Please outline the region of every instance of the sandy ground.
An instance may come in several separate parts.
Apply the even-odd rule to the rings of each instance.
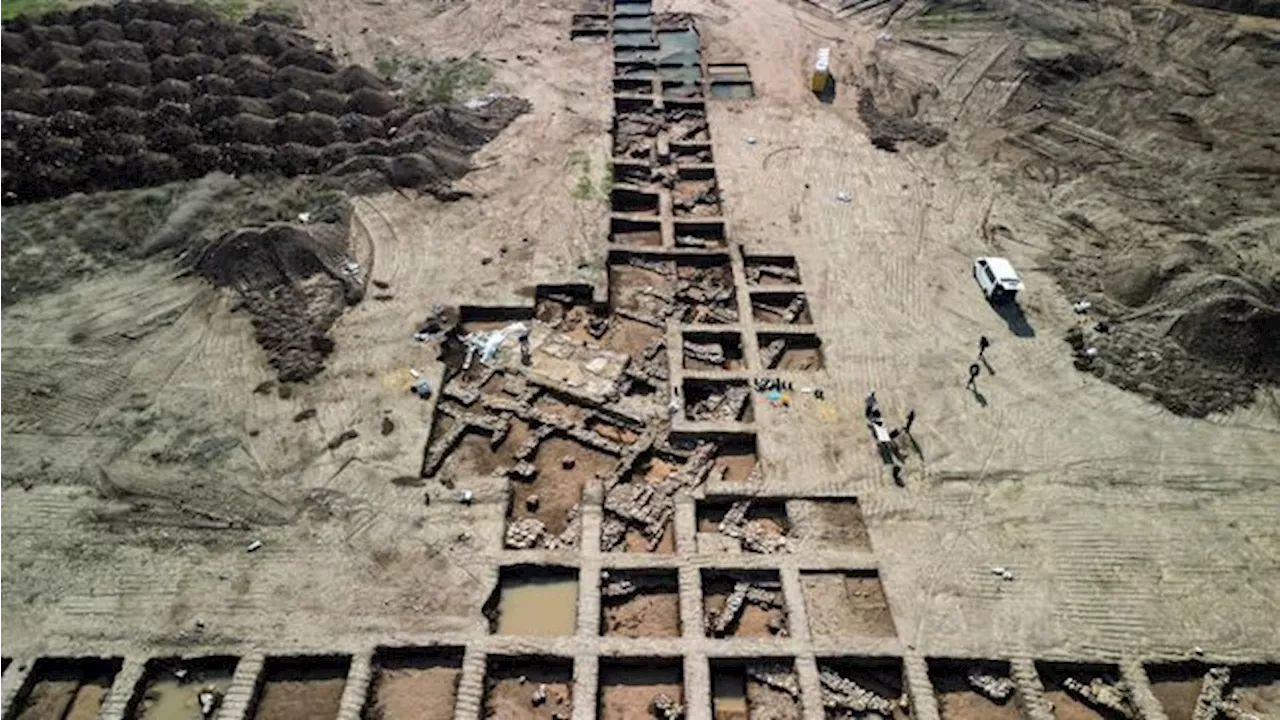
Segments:
[[[454,489],[392,480],[417,477],[433,406],[407,393],[415,368],[438,386],[442,368],[410,335],[431,304],[526,304],[536,283],[587,282],[603,297],[606,204],[573,198],[573,152],[585,153],[600,176],[608,149],[610,59],[605,45],[568,42],[571,3],[474,0],[438,6],[434,16],[411,0],[313,0],[303,5],[314,31],[358,62],[371,62],[385,44],[436,58],[478,52],[496,63],[495,85],[529,97],[534,107],[475,158],[478,168],[461,183],[473,196],[449,204],[393,193],[358,200],[353,228],[363,265],[394,297],[352,308],[332,329],[337,348],[322,376],[287,396],[252,391],[272,378],[246,319],[219,293],[164,266],[92,277],[65,291],[3,310],[3,590],[6,657],[102,651],[142,656],[196,643],[245,651],[299,647],[365,648],[400,634],[484,637],[489,630],[480,609],[497,576],[507,498],[502,480],[459,467],[454,482],[475,492],[472,505],[458,504]],[[1185,418],[1073,368],[1062,334],[1077,322],[1071,301],[1037,263],[1041,246],[1008,240],[995,248],[1016,262],[1029,286],[1022,303],[1033,334],[1017,335],[979,296],[970,274],[973,257],[992,251],[983,230],[1006,189],[962,144],[884,152],[869,144],[852,88],[840,85],[833,104],[822,105],[806,91],[805,72],[818,46],[832,46],[837,77],[855,77],[883,30],[874,22],[836,20],[811,6],[771,1],[731,7],[720,0],[674,0],[655,9],[698,13],[710,57],[747,60],[759,95],[750,103],[709,104],[718,176],[734,241],[796,256],[826,365],[797,382],[823,387],[826,401],[803,397],[788,407],[755,406],[762,493],[779,497],[856,496],[859,503],[791,519],[800,546],[846,551],[848,542],[873,548],[902,645],[928,656],[1183,657],[1196,645],[1228,658],[1276,660],[1280,646],[1279,486],[1280,422],[1268,402],[1201,420]],[[862,398],[874,389],[890,422],[918,412],[904,489],[895,487],[862,423]],[[490,717],[543,716],[568,706],[569,683],[562,677],[546,707],[531,708],[531,686],[505,679],[488,692]],[[989,83],[970,93],[982,57],[931,60],[930,68],[952,78],[941,92],[970,111],[1009,88]],[[976,394],[962,387],[981,335],[995,340]],[[768,613],[749,606],[739,632],[768,637]],[[330,451],[325,444],[348,428],[360,436]]]

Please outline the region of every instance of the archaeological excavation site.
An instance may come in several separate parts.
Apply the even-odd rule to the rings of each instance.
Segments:
[[[16,0],[3,5],[2,499],[1,720],[1280,720],[1280,119],[1280,7],[1272,0],[1067,3],[1063,0],[546,0]]]

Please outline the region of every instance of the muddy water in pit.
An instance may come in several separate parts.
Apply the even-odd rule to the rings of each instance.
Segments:
[[[577,580],[570,578],[512,578],[504,582],[498,607],[498,616],[495,633],[503,635],[536,636],[567,636],[575,634],[577,617]]]
[[[748,716],[748,710],[746,692],[745,673],[741,670],[734,669],[715,672],[712,677],[713,707],[714,720],[746,720]]]
[[[141,720],[198,720],[202,717],[200,709],[199,695],[207,688],[213,688],[220,698],[231,682],[231,673],[224,674],[212,675],[206,672],[199,682],[183,682],[173,679],[161,680],[149,685],[145,693],[145,698],[139,708],[131,717]]]

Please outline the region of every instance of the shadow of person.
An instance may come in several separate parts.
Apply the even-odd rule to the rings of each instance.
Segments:
[[[985,355],[980,355],[979,360],[988,374],[993,376],[996,374],[993,368],[989,362]]]
[[[834,75],[828,75],[826,81],[821,90],[814,94],[820,102],[824,104],[830,104],[834,103],[836,92],[836,79]]]
[[[979,405],[984,408],[988,406],[988,401],[984,394],[979,390],[976,384],[970,386],[970,389]]]
[[[912,433],[909,431],[904,431],[904,433],[911,444],[913,450],[920,458],[923,462],[925,459],[922,449]]]
[[[990,304],[995,311],[1006,323],[1009,329],[1015,336],[1027,338],[1036,336],[1036,332],[1026,318],[1025,314],[1019,304],[1015,301],[997,302],[991,301]]]

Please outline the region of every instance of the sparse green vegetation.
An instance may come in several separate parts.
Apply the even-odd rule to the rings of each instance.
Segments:
[[[493,76],[492,68],[482,59],[474,55],[463,58],[451,58],[440,61],[432,61],[407,57],[393,49],[375,57],[375,67],[380,74],[402,85],[411,100],[435,104],[455,104],[480,93],[491,83]]]
[[[66,0],[5,0],[0,6],[0,17],[6,21],[22,16],[36,16],[67,8],[69,4]]]
[[[231,22],[239,22],[250,15],[249,0],[192,0],[191,4],[213,13]]]
[[[577,177],[576,183],[570,193],[573,198],[579,200],[591,200],[595,193],[595,188],[591,176],[591,164],[590,157],[583,151],[574,151],[569,154],[569,165]]]
[[[592,163],[588,154],[582,151],[572,151],[569,155],[569,161],[570,169],[576,177],[575,183],[570,192],[571,197],[578,200],[608,199],[608,195],[613,181],[612,165],[606,162],[598,184],[592,178]]]

